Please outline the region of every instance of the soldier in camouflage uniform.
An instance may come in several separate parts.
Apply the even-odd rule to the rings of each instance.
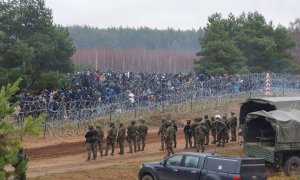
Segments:
[[[95,160],[97,156],[97,151],[96,153],[97,145],[97,136],[96,132],[93,127],[93,125],[89,125],[89,130],[86,134],[85,136],[86,140],[86,145],[88,153],[87,161],[89,161],[91,157],[91,153],[93,153],[93,160]]]
[[[213,138],[213,142],[212,140],[211,144],[216,144],[217,141],[216,138],[217,140],[216,135],[217,135],[216,130],[217,130],[216,127],[216,122],[215,117],[212,116],[211,119],[211,133]]]
[[[195,129],[197,126],[197,124],[200,120],[200,118],[195,118],[194,121],[191,126],[192,135],[193,139],[193,143],[194,143],[193,147],[196,148],[196,134]]]
[[[138,144],[138,151],[144,151],[146,138],[148,132],[148,128],[145,124],[145,120],[143,119],[140,120],[141,124],[137,127],[137,130],[139,135],[139,139],[140,139],[137,144]],[[142,147],[140,150],[140,143],[142,143]]]
[[[104,137],[104,133],[102,127],[100,125],[96,125],[97,139],[97,144],[99,148],[101,158],[103,155],[103,146],[102,148]]]
[[[171,122],[167,121],[166,124],[167,130],[166,128],[165,139],[167,153],[167,157],[168,157],[172,154],[170,153],[174,154],[173,146],[174,136],[175,131],[173,127]]]
[[[137,136],[137,128],[135,124],[137,123],[133,120],[132,122],[131,120],[131,126],[130,124],[127,128],[127,135],[129,146],[130,149],[128,153],[133,153],[132,144],[134,145],[134,152],[137,152],[137,144],[136,140]]]
[[[105,156],[109,155],[108,154],[109,147],[111,146],[112,150],[111,154],[112,156],[114,155],[115,145],[116,138],[117,134],[117,130],[114,124],[114,122],[110,122],[110,126],[107,132],[107,137],[106,139],[107,143],[106,147],[106,151],[104,155]]]
[[[123,123],[120,123],[119,130],[118,128],[117,143],[118,143],[120,148],[120,152],[117,154],[119,154],[123,155],[124,153],[124,145],[126,133],[126,131],[123,125]]]
[[[228,143],[229,139],[229,132],[230,126],[228,118],[227,119],[227,114],[224,114],[223,117],[223,119],[222,119],[225,124],[225,143]]]
[[[209,145],[209,136],[211,127],[211,123],[208,117],[208,115],[205,115],[204,117],[204,121],[207,131],[206,135],[205,136],[206,140],[205,145]]]
[[[189,144],[190,148],[192,148],[192,138],[191,140],[192,136],[191,124],[191,120],[187,120],[187,123],[184,127],[185,143],[185,149],[187,149]]]
[[[201,146],[202,153],[203,151],[204,153],[205,147],[205,136],[207,135],[208,131],[206,127],[206,125],[204,121],[203,121],[195,128],[197,139],[197,152],[199,152]]]
[[[221,146],[224,147],[225,143],[226,134],[225,129],[225,125],[224,121],[222,121],[218,116],[216,119],[216,124],[217,138],[218,142],[217,146],[223,145]]]
[[[160,127],[158,132],[158,136],[160,136],[161,140],[161,146],[160,151],[163,151],[164,149],[165,141],[164,137],[166,136],[164,136],[166,132],[166,125],[165,127],[166,118],[164,117],[162,117],[162,119]]]
[[[231,112],[230,124],[231,132],[231,141],[236,141],[236,134],[237,122],[237,120],[238,122],[237,117],[234,112]]]
[[[177,130],[177,125],[175,119],[172,119],[171,122],[174,129],[174,148],[176,148],[177,144],[177,140],[176,136]]]

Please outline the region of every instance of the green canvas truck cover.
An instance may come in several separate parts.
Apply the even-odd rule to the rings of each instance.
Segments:
[[[263,111],[265,110],[250,113],[247,115],[246,122],[247,123],[257,118],[257,116],[263,116],[266,121],[270,122],[273,128],[273,129],[276,133],[276,141],[280,143],[288,143],[299,142],[300,140],[300,110],[294,109],[278,109],[280,110],[268,111],[270,112]]]
[[[281,109],[299,109],[300,111],[300,97],[263,97],[261,98],[249,98],[241,105],[240,112],[240,123],[243,124],[248,113],[252,112],[261,111],[259,110],[271,111]]]

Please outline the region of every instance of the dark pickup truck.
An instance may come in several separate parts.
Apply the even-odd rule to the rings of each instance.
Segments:
[[[265,160],[258,158],[250,158],[228,157],[210,154],[202,153],[182,152],[169,157],[166,159],[159,162],[145,163],[141,166],[138,176],[139,180],[266,180],[266,175]]]

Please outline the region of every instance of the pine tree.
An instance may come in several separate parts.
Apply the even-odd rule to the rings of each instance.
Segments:
[[[8,117],[10,115],[14,112],[17,105],[17,103],[13,104],[12,105],[9,101],[14,94],[19,90],[19,84],[21,83],[21,79],[18,79],[13,85],[9,84],[1,88],[0,95],[0,179],[7,179],[15,173],[21,174],[27,171],[28,157],[18,165],[15,172],[10,172],[5,170],[5,166],[6,167],[15,163],[16,161],[16,156],[19,150],[22,146],[21,140],[24,135],[38,135],[40,131],[39,132],[39,128],[38,128],[45,118],[45,115],[41,115],[38,119],[33,120],[32,116],[25,119],[22,127],[16,127],[11,121]]]

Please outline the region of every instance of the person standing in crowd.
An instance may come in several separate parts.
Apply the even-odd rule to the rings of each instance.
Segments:
[[[134,145],[134,152],[137,152],[136,135],[137,137],[137,128],[135,124],[137,123],[133,120],[132,122],[131,120],[131,126],[130,124],[127,128],[127,135],[129,146],[130,149],[128,153],[133,153],[132,144]]]
[[[211,116],[211,133],[213,138],[213,142],[212,140],[211,144],[216,144],[217,140],[216,136],[217,134],[216,130],[217,132],[217,130],[215,117],[213,116]]]
[[[209,145],[209,139],[211,138],[209,138],[211,126],[211,123],[208,117],[208,115],[205,115],[204,118],[204,122],[207,130],[205,136],[206,142],[205,140],[205,145]]]
[[[178,147],[177,146],[177,140],[176,136],[177,130],[177,125],[175,119],[172,119],[171,122],[174,129],[174,139],[173,137],[174,141],[174,148]]]
[[[89,129],[85,136],[86,140],[86,145],[88,154],[87,161],[90,161],[91,157],[91,153],[93,153],[93,160],[95,160],[97,156],[96,150],[97,148],[97,134],[95,130],[94,129],[93,125],[89,125]]]
[[[124,153],[124,145],[126,133],[126,131],[124,127],[122,121],[119,125],[118,133],[117,138],[117,143],[119,144],[120,150],[119,154],[123,155]]]
[[[191,120],[187,120],[187,123],[184,127],[185,143],[185,149],[189,148],[188,147],[189,144],[190,148],[192,148],[192,135],[191,124]]]
[[[13,179],[18,180],[26,180],[26,169],[24,172],[20,172],[18,171],[23,171],[23,169],[19,168],[20,164],[21,166],[22,164],[27,158],[27,157],[26,153],[25,153],[23,148],[21,147],[18,152],[18,153],[16,157],[16,162],[11,165],[15,168],[15,178]]]
[[[167,155],[166,157],[168,157],[172,154],[174,154],[173,146],[174,136],[175,131],[173,127],[171,122],[169,121],[168,120],[165,124],[167,129],[166,130],[165,137],[165,141],[166,145]]]
[[[102,148],[104,139],[104,133],[102,127],[100,125],[96,125],[97,142],[97,143],[100,153],[100,157],[104,156],[103,155],[103,146]]]
[[[198,123],[197,127],[195,128],[197,139],[197,151],[198,153],[201,147],[202,154],[204,152],[205,148],[205,136],[207,135],[208,131],[206,127],[205,122],[201,121],[202,122]]]
[[[165,121],[166,123],[166,118],[164,117],[162,117],[161,124],[159,128],[158,135],[159,137],[160,135],[161,141],[161,146],[160,151],[164,151],[165,143],[165,138],[166,128]]]
[[[147,132],[148,134],[148,128],[146,124],[145,126],[145,121],[144,119],[140,119],[140,123],[142,123],[138,126],[137,130],[138,128],[138,132],[140,140],[138,143],[138,151],[144,151],[145,146],[146,142]],[[142,147],[140,150],[140,143],[142,143]]]
[[[106,141],[107,141],[106,146],[106,151],[104,155],[105,156],[109,155],[108,154],[109,149],[111,146],[112,150],[111,153],[112,157],[114,155],[115,145],[116,138],[117,134],[117,130],[115,126],[114,122],[110,122],[110,126],[107,132],[107,136]]]
[[[237,122],[238,120],[236,114],[233,112],[231,112],[230,124],[231,132],[231,141],[236,141],[236,134]]]

